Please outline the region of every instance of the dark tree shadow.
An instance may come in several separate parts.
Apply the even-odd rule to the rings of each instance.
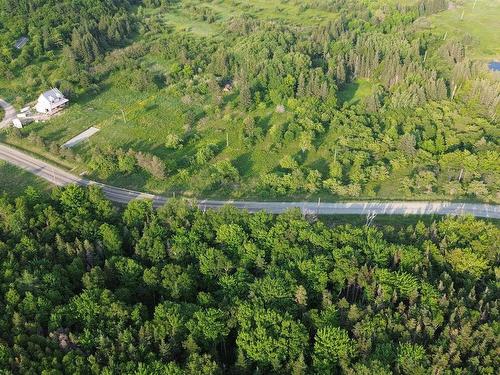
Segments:
[[[242,177],[250,176],[252,172],[253,162],[251,158],[251,153],[247,152],[239,156],[235,159],[234,160],[234,164],[240,173]]]

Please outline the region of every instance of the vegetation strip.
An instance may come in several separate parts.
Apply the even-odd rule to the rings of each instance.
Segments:
[[[495,205],[442,202],[350,202],[346,203],[296,202],[255,202],[233,201],[219,201],[202,199],[196,202],[200,208],[220,208],[226,205],[232,205],[238,208],[254,212],[263,210],[273,213],[282,213],[292,208],[298,208],[305,214],[329,215],[336,214],[404,214],[413,214],[422,215],[426,214],[457,215],[469,214],[480,217],[500,218],[500,207]],[[140,198],[152,200],[157,208],[164,205],[168,200],[164,197],[111,186],[74,176],[61,169],[16,150],[0,144],[0,158],[26,170],[57,185],[78,184],[84,186],[95,185],[100,187],[108,198],[119,203],[127,203],[132,200]]]

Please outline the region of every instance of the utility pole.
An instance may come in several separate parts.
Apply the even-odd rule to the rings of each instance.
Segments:
[[[126,124],[125,112],[124,111],[121,107],[120,110],[121,110],[124,123]]]
[[[443,41],[445,41],[447,37],[448,32],[445,32],[445,34],[443,38]]]
[[[465,11],[464,9],[463,12],[462,12],[460,20],[463,20]]]
[[[477,2],[477,0],[475,0],[473,5],[473,9],[475,9]]]
[[[226,133],[226,146],[228,149],[229,145],[229,135],[227,131]]]

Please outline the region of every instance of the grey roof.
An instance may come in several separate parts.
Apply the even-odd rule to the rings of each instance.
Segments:
[[[28,41],[28,38],[24,36],[23,36],[17,40],[15,44],[15,48],[17,49],[21,49]]]
[[[60,101],[66,100],[66,99],[62,93],[56,88],[54,88],[50,90],[43,93],[42,96],[50,102],[52,103],[56,103]]]

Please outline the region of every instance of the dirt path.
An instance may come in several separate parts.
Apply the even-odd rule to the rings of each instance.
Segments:
[[[0,121],[0,128],[3,128],[9,126],[10,122],[16,117],[16,113],[17,113],[14,107],[9,103],[0,98],[0,106],[5,112],[4,118]]]

